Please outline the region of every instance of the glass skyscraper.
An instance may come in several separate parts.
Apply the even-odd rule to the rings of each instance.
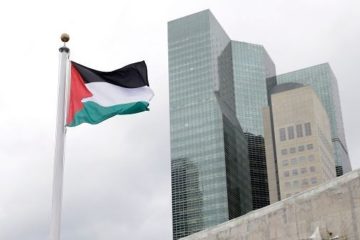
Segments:
[[[278,84],[289,82],[296,82],[312,86],[319,97],[327,113],[330,120],[332,140],[335,154],[335,160],[337,176],[340,176],[347,172],[351,171],[351,166],[348,152],[346,144],[340,102],[339,92],[336,78],[329,64],[326,63],[314,66],[288,73],[282,74],[275,77]]]
[[[171,141],[172,192],[173,230],[174,240],[214,225],[221,223],[245,213],[252,209],[249,168],[246,140],[235,114],[234,90],[231,76],[232,72],[229,48],[230,39],[209,11],[204,11],[168,23],[169,64],[170,96]]]
[[[267,104],[266,85],[266,78],[275,75],[275,66],[263,47],[258,45],[231,41],[209,10],[168,22],[169,72],[170,94],[171,148],[173,226],[174,240],[239,216],[253,209],[265,206],[269,204],[265,151],[261,108]]]

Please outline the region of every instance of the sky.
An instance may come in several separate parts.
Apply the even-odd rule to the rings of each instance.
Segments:
[[[58,49],[62,44],[59,38],[64,31],[70,34],[71,59],[94,69],[109,71],[137,61],[146,60],[150,84],[155,93],[148,112],[132,115],[114,117],[98,125],[83,125],[67,130],[62,219],[62,240],[113,240],[117,239],[148,240],[171,239],[171,192],[167,44],[167,22],[174,19],[206,9],[210,9],[232,40],[263,44],[277,66],[277,73],[283,73],[326,62],[330,63],[338,81],[346,138],[353,169],[360,168],[360,113],[358,106],[360,99],[359,89],[360,49],[360,1],[356,0],[216,0],[143,0],[121,1],[116,0],[82,1],[17,0],[0,2],[1,55],[0,62],[1,77],[0,98],[0,239],[13,240],[31,240],[48,239],[51,205],[59,56]]]

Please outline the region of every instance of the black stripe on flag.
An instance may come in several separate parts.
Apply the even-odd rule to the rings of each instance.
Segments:
[[[96,82],[107,82],[119,86],[127,88],[136,88],[145,86],[149,86],[147,75],[147,69],[145,61],[134,63],[113,71],[109,72],[104,72],[92,69],[72,61],[73,66],[76,68],[82,77],[85,83]]]

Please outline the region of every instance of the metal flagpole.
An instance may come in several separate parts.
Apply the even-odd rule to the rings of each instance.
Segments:
[[[67,83],[69,72],[69,56],[70,50],[66,47],[65,43],[69,41],[69,34],[62,34],[61,39],[64,44],[64,46],[59,49],[60,55],[59,72],[59,76],[58,81],[59,81],[57,113],[56,132],[55,152],[54,163],[53,189],[52,210],[50,232],[50,240],[60,240],[61,213],[62,197],[63,180],[64,162],[64,152],[66,129],[65,122],[67,107],[67,102],[69,87],[68,88]]]

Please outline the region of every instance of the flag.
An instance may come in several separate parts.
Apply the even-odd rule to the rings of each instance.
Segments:
[[[148,110],[149,102],[153,96],[153,93],[149,86],[147,75],[147,68],[144,61],[131,64],[111,72],[102,72],[84,66],[72,61],[71,64],[71,78],[69,106],[67,118],[67,126],[72,127],[79,125],[83,123],[96,124],[116,115],[129,114],[137,113]]]

